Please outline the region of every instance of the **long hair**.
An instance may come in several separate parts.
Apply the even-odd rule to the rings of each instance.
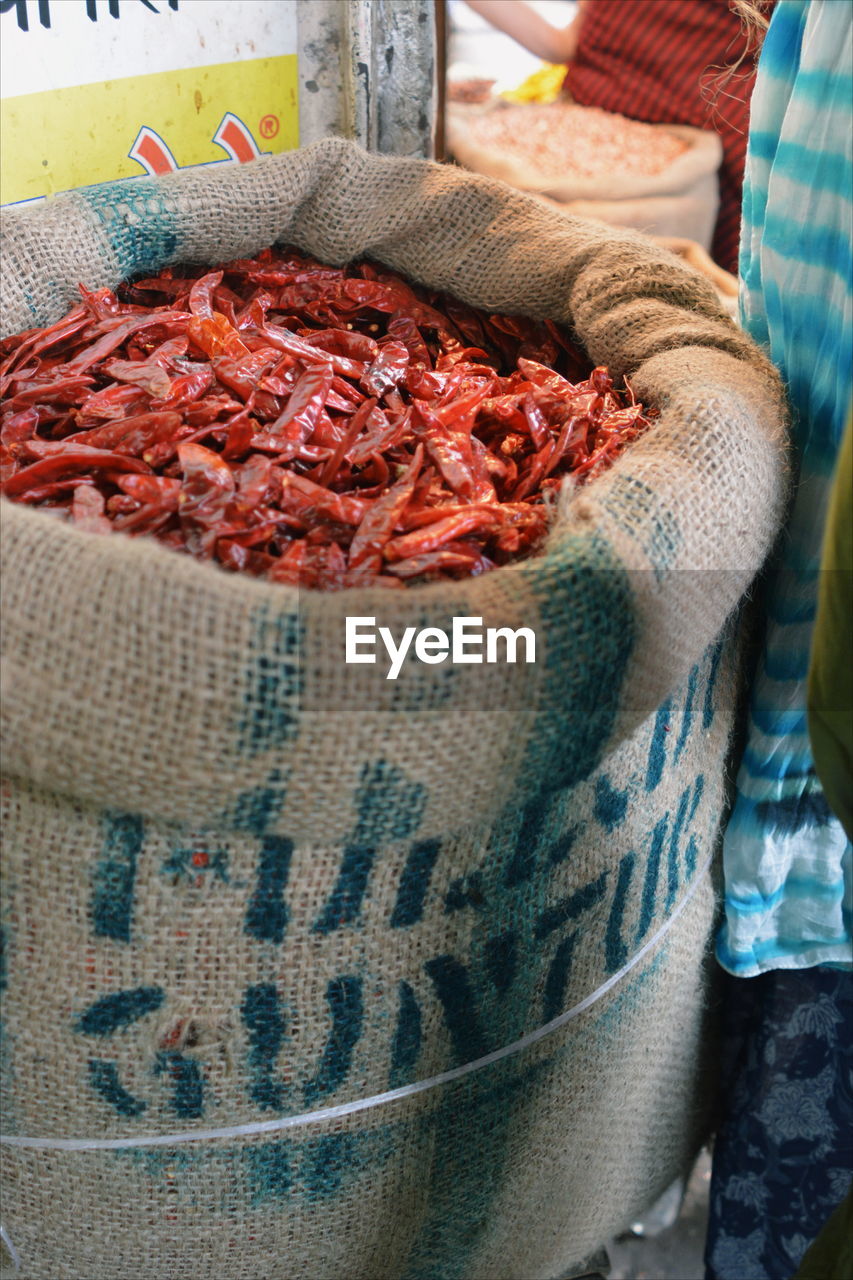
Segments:
[[[769,25],[770,15],[774,0],[730,0],[731,7],[740,18],[744,31],[748,38],[748,50],[757,58],[765,34]]]
[[[729,0],[730,9],[740,20],[745,42],[736,41],[740,51],[736,54],[732,49],[732,60],[725,60],[723,65],[712,68],[701,87],[702,95],[708,103],[711,118],[718,123],[726,118],[726,100],[742,103],[751,93],[756,65],[776,0]]]

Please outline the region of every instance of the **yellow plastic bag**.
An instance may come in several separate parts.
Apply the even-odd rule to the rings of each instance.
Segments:
[[[566,66],[544,63],[515,89],[505,91],[500,95],[503,99],[513,102],[523,102],[552,103],[559,97],[566,74]]]

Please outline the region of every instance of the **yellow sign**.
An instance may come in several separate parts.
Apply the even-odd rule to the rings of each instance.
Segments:
[[[0,100],[0,204],[19,202],[99,182],[229,159],[243,162],[261,153],[286,151],[298,146],[297,54],[291,54],[113,80],[17,96]]]

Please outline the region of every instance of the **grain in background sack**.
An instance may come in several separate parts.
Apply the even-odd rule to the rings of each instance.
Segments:
[[[551,104],[520,104],[482,108],[450,103],[447,118],[447,147],[456,159],[472,171],[503,180],[520,189],[554,199],[575,215],[641,230],[648,234],[690,239],[709,250],[719,207],[718,171],[722,160],[722,145],[718,134],[684,125],[640,123],[618,115],[562,100]],[[608,147],[610,158],[605,172],[589,171],[588,157],[582,161],[568,134],[560,172],[537,163],[535,146],[528,142],[533,125],[524,123],[532,114],[537,128],[546,127],[550,143],[559,139],[566,122],[578,133],[578,143],[587,148],[590,144],[576,120],[588,117],[590,131],[602,129],[602,121],[610,121],[604,132],[625,133],[625,145],[631,150],[620,158]],[[654,153],[672,139],[684,145],[682,150],[653,172],[643,171],[644,152]],[[483,131],[504,120],[511,121],[512,138],[503,143]]]

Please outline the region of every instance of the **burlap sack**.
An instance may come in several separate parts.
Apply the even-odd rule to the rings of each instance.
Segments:
[[[592,178],[573,171],[571,153],[567,152],[564,173],[557,179],[540,171],[531,159],[478,140],[475,123],[483,108],[448,104],[446,132],[448,150],[460,163],[474,172],[500,179],[524,191],[533,192],[558,200],[576,215],[641,230],[648,234],[686,238],[710,249],[719,205],[718,171],[722,160],[722,144],[717,133],[681,125],[650,125],[645,127],[679,137],[688,144],[687,149],[657,174],[640,174],[618,169]]]
[[[708,868],[719,822],[736,676],[726,622],[767,551],[779,516],[783,475],[779,388],[763,357],[720,312],[710,286],[643,240],[556,214],[495,182],[422,162],[371,156],[332,139],[297,154],[90,189],[5,218],[3,332],[53,320],[72,302],[78,279],[94,288],[178,260],[214,261],[254,252],[278,238],[338,264],[363,252],[477,305],[571,322],[588,350],[663,410],[659,421],[603,478],[565,499],[543,555],[464,583],[324,596],[229,575],[142,540],[90,536],[34,510],[3,504],[4,792],[3,1225],[26,1280],[556,1280],[649,1204],[688,1161],[704,1129],[703,1031],[714,898]],[[428,667],[409,660],[395,682],[378,666],[344,664],[344,615],[421,628],[465,615],[536,630],[536,664]]]

